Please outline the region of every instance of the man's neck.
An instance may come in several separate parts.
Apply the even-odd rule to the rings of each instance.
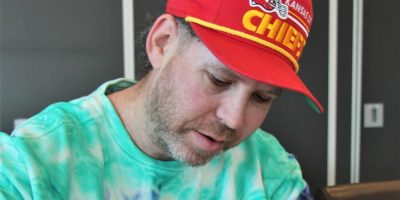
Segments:
[[[146,119],[146,104],[147,100],[148,92],[151,91],[151,87],[146,78],[144,80],[140,81],[132,87],[113,93],[108,96],[122,122],[133,141],[144,153],[156,159],[165,159],[164,156],[165,153],[160,150],[151,140],[148,127],[148,123]]]

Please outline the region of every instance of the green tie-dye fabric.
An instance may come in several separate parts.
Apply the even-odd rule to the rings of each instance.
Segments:
[[[128,87],[134,83],[122,79],[118,79],[104,84],[90,95],[65,103],[57,103],[50,106],[18,127],[10,136],[4,133],[0,133],[0,199],[38,199],[42,200],[69,199],[124,199],[128,200],[169,199],[233,200],[238,199],[277,199],[281,200],[296,199],[306,187],[297,161],[284,150],[273,136],[258,129],[254,134],[238,146],[216,157],[206,165],[199,167],[189,167],[177,161],[161,161],[152,159],[138,149],[132,141],[105,94]]]

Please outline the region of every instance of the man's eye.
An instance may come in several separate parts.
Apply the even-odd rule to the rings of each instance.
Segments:
[[[209,75],[209,77],[211,81],[215,86],[220,87],[225,87],[230,85],[231,83],[230,81],[226,81],[218,78],[212,75]]]
[[[271,97],[266,96],[268,97],[266,97],[262,95],[258,94],[254,94],[253,97],[256,102],[261,103],[267,103],[271,102],[273,98]]]

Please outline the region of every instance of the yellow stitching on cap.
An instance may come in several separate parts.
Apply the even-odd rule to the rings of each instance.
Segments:
[[[247,34],[243,32],[239,31],[226,27],[211,23],[194,17],[189,16],[184,19],[189,22],[193,22],[198,24],[209,28],[227,33],[247,39],[260,44],[266,46],[275,50],[282,54],[291,61],[294,65],[294,69],[296,73],[297,73],[299,69],[299,65],[296,60],[292,55],[282,48],[276,45],[265,40],[263,40],[257,37]]]

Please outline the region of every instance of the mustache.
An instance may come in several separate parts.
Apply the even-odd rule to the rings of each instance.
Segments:
[[[217,133],[217,134],[222,135],[236,135],[236,130],[229,127],[224,124],[219,123],[213,126],[217,128],[214,130],[218,130]]]

